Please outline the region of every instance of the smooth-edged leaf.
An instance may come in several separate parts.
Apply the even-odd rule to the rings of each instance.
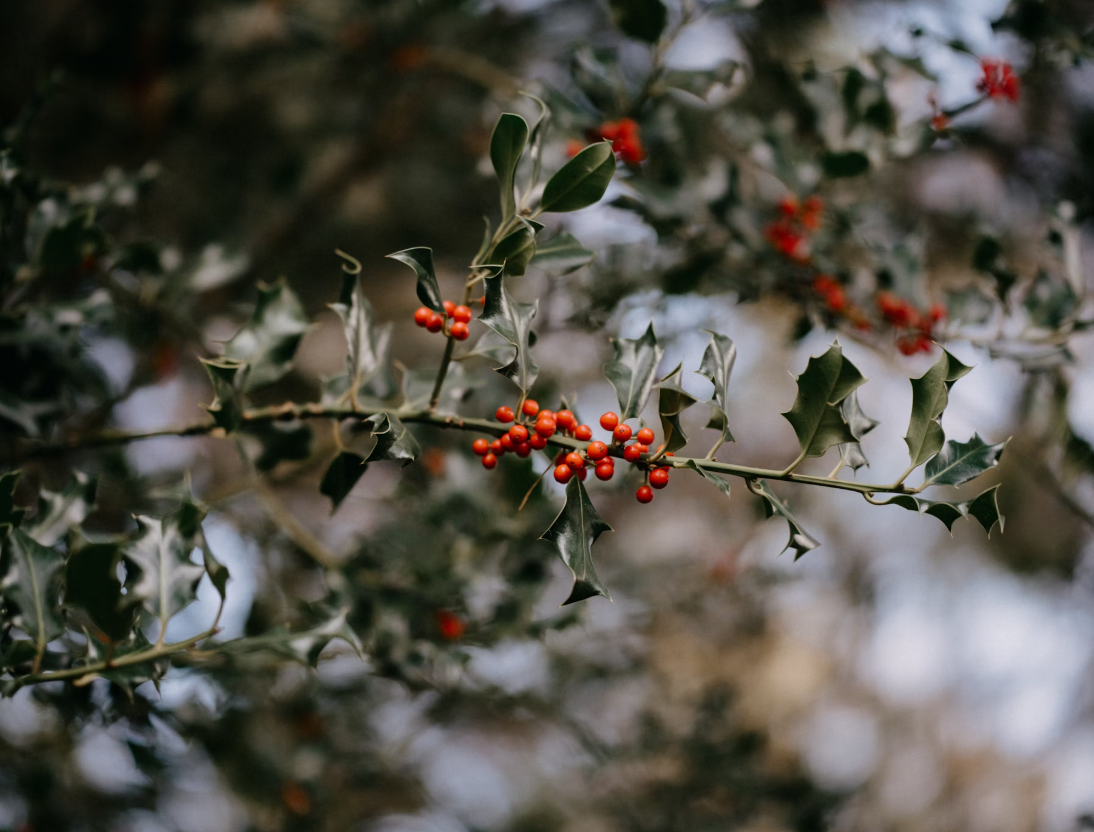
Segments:
[[[905,439],[913,468],[921,465],[942,449],[945,438],[940,419],[948,403],[948,391],[956,381],[972,370],[955,358],[944,348],[939,359],[923,376],[911,380],[913,395],[910,423]]]
[[[990,488],[972,500],[955,503],[944,501],[933,501],[907,494],[897,494],[879,504],[884,505],[896,505],[909,510],[935,517],[941,521],[952,534],[952,526],[959,518],[970,517],[977,520],[989,535],[994,525],[998,523],[1002,532],[1004,520],[998,509],[997,500],[998,485]]]
[[[846,178],[858,176],[867,172],[870,167],[869,159],[865,154],[858,151],[848,151],[846,152],[830,152],[823,155],[821,161],[824,174],[830,178]]]
[[[248,450],[248,456],[252,457],[255,468],[261,472],[271,471],[282,461],[300,461],[310,458],[314,432],[311,426],[301,419],[288,422],[266,422],[254,423],[247,428],[243,435],[258,441],[258,453]]]
[[[614,23],[622,32],[630,37],[652,44],[659,40],[665,28],[667,20],[667,9],[661,0],[610,0],[610,6]]]
[[[531,99],[537,103],[540,109],[539,114],[531,130],[528,146],[528,151],[531,164],[531,169],[529,179],[529,190],[533,189],[538,182],[541,171],[542,159],[542,152],[548,127],[551,119],[551,111],[548,105],[540,98],[524,91],[522,95]]]
[[[333,459],[323,477],[320,486],[320,493],[330,498],[332,502],[332,513],[337,509],[356,483],[364,473],[367,467],[364,463],[364,458],[358,454],[346,451],[340,453]]]
[[[798,394],[791,410],[781,414],[792,424],[803,452],[806,457],[822,456],[831,446],[856,441],[840,408],[844,400],[865,380],[854,365],[843,356],[839,343],[832,345],[822,356],[810,358],[805,371],[797,378]]]
[[[707,330],[712,339],[704,352],[698,373],[712,382],[714,389],[710,403],[713,409],[712,418],[706,427],[721,430],[723,442],[734,442],[728,421],[728,391],[731,374],[737,355],[736,345],[726,336]]]
[[[434,268],[432,249],[427,247],[415,247],[387,255],[389,259],[394,259],[411,267],[417,276],[417,285],[416,289],[418,297],[424,305],[439,313],[444,312],[443,301]]]
[[[200,405],[213,417],[215,425],[230,433],[237,430],[242,421],[243,407],[243,395],[250,364],[222,357],[221,359],[201,359],[209,376],[213,388],[214,396],[213,403]]]
[[[605,376],[615,389],[620,407],[620,420],[638,417],[645,405],[656,377],[656,372],[664,350],[657,342],[652,321],[644,334],[638,339],[613,339],[614,356],[612,360],[606,363],[603,369]]]
[[[592,505],[585,488],[578,477],[573,477],[566,487],[566,501],[558,516],[541,538],[553,544],[557,549],[562,560],[574,575],[574,586],[569,596],[561,606],[571,604],[598,595],[610,598],[609,594],[597,575],[592,560],[592,547],[601,533],[612,530]]]
[[[94,508],[98,480],[78,471],[74,473],[72,482],[62,491],[54,492],[42,489],[38,502],[38,511],[24,528],[31,537],[44,546],[52,546],[66,534],[69,529],[81,523]]]
[[[762,498],[765,514],[768,518],[778,515],[787,521],[789,529],[789,541],[783,551],[791,547],[795,551],[794,560],[796,561],[806,552],[818,547],[820,543],[803,529],[799,522],[784,503],[772,492],[765,480],[748,480],[748,486],[751,491]]]
[[[504,272],[509,275],[516,276],[523,276],[536,251],[536,229],[533,224],[522,218],[518,218],[519,222],[517,229],[506,236],[496,245],[491,254],[490,258],[491,262],[504,263]]]
[[[289,289],[283,279],[272,285],[258,284],[259,296],[251,319],[225,346],[225,358],[248,362],[251,367],[244,387],[249,391],[273,383],[289,372],[297,349],[309,327],[305,311],[297,296]]]
[[[565,275],[584,267],[595,259],[595,253],[583,247],[576,237],[568,233],[561,233],[545,243],[538,244],[530,265],[556,275]]]
[[[579,210],[595,203],[603,196],[615,172],[616,162],[611,143],[599,142],[582,150],[548,180],[541,199],[541,210],[547,212],[566,212]]]
[[[17,470],[0,474],[0,534],[5,526],[16,527],[20,525],[27,510],[14,506],[14,493],[21,471]]]
[[[284,627],[278,628],[259,636],[241,638],[217,644],[216,648],[219,653],[232,654],[244,654],[262,651],[271,651],[313,668],[317,666],[319,656],[330,641],[337,639],[344,641],[360,656],[362,647],[360,640],[347,621],[349,609],[345,608],[332,615],[328,620],[304,630],[294,632]]]
[[[846,398],[841,406],[841,411],[851,433],[859,441],[844,444],[839,447],[842,465],[856,471],[860,468],[869,464],[862,450],[860,443],[861,439],[881,423],[866,415],[859,404],[856,389]]]
[[[929,461],[925,469],[925,479],[923,485],[960,485],[997,466],[1001,454],[1006,446],[1006,442],[990,445],[984,442],[975,432],[973,436],[967,443],[960,443],[953,440],[948,440],[940,453]]]
[[[118,572],[121,555],[120,547],[113,542],[93,543],[82,541],[83,545],[76,547],[65,564],[65,583],[64,604],[68,611],[71,622],[79,628],[90,625],[108,641],[119,642],[130,636],[136,620],[136,608],[125,604]]]
[[[65,626],[60,607],[60,588],[64,559],[60,553],[39,543],[21,529],[15,527],[7,534],[4,545],[7,570],[0,585],[0,594],[4,599],[4,616],[30,637],[35,646],[35,655],[41,657],[48,643],[64,633]]]
[[[420,448],[416,440],[403,423],[395,415],[385,412],[373,416],[365,420],[377,442],[363,462],[371,462],[384,460],[399,461],[405,465],[417,458],[420,453]]]
[[[684,447],[687,443],[687,438],[680,424],[679,415],[698,400],[679,386],[683,365],[679,365],[658,384],[658,409],[663,431],[665,453],[674,452]]]
[[[730,484],[727,479],[712,472],[706,470],[698,465],[695,460],[688,460],[684,465],[684,467],[691,469],[716,486],[727,498],[731,496],[731,491]]]
[[[226,593],[227,583],[231,577],[228,568],[215,557],[203,533],[200,540],[202,551],[204,569],[221,598],[222,602],[226,599]]]
[[[497,333],[508,343],[517,349],[512,362],[495,370],[514,382],[525,393],[530,390],[538,375],[539,369],[533,358],[531,351],[532,338],[531,326],[538,309],[538,303],[520,303],[512,299],[505,286],[505,277],[499,273],[485,276],[485,301],[483,311],[478,319]]]
[[[380,397],[389,396],[394,393],[394,379],[391,374],[390,349],[393,324],[375,325],[375,311],[363,291],[358,273],[343,273],[343,284],[339,302],[329,306],[341,317],[347,345],[347,368],[348,378],[346,387],[355,402],[362,387],[371,386]]]
[[[502,219],[503,225],[515,216],[516,210],[514,179],[516,168],[523,153],[529,136],[529,127],[524,118],[513,113],[503,113],[497,121],[490,141],[490,157],[499,185]]]

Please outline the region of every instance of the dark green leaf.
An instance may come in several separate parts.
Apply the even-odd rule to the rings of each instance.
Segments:
[[[21,429],[27,436],[36,437],[40,434],[37,420],[38,416],[52,409],[51,405],[34,404],[17,398],[6,391],[0,389],[0,418],[4,419]]]
[[[0,534],[5,526],[19,527],[26,512],[25,509],[16,507],[14,503],[14,492],[21,472],[17,470],[0,474]]]
[[[959,443],[953,440],[947,442],[939,454],[929,461],[925,469],[924,486],[933,485],[959,485],[976,477],[998,464],[999,458],[1005,447],[1006,442],[993,445],[986,444],[976,433],[967,443]]]
[[[676,369],[666,376],[658,385],[658,408],[664,436],[665,453],[674,452],[684,447],[688,441],[680,424],[679,417],[682,412],[696,402],[695,398],[680,387],[679,383],[683,365],[678,365]]]
[[[5,598],[5,615],[33,641],[36,655],[40,657],[49,642],[63,634],[65,627],[60,608],[60,585],[64,560],[61,554],[39,543],[19,528],[13,528],[6,537],[5,542],[7,571],[0,586],[0,593]]]
[[[782,414],[791,424],[798,438],[802,452],[807,457],[823,455],[831,446],[856,441],[840,409],[840,405],[865,380],[854,365],[843,356],[841,349],[837,342],[823,356],[810,358],[805,371],[797,378],[798,394],[791,410]]]
[[[667,9],[661,0],[610,0],[610,4],[614,23],[622,32],[630,37],[652,44],[657,42],[663,33],[667,20]]]
[[[998,509],[997,500],[998,484],[979,495],[971,501],[952,503],[941,501],[932,501],[911,495],[896,495],[880,504],[885,505],[896,505],[906,509],[933,516],[939,519],[951,533],[954,522],[963,517],[971,517],[977,520],[989,535],[994,525],[998,523],[1002,532],[1004,520]]]
[[[713,396],[710,403],[714,411],[710,423],[706,426],[721,430],[723,441],[734,441],[728,422],[728,390],[730,378],[737,354],[735,344],[726,336],[707,330],[711,337],[711,341],[704,352],[698,372],[712,382],[714,386]]]
[[[330,498],[332,502],[332,512],[336,510],[366,470],[363,456],[350,452],[341,452],[332,461],[323,477],[320,486],[320,493]]]
[[[115,543],[85,543],[73,551],[65,566],[65,587],[64,602],[69,611],[71,622],[80,627],[91,624],[111,642],[120,642],[129,636],[136,621],[136,607],[125,605],[117,569],[121,558],[121,551]]]
[[[665,350],[657,343],[652,323],[639,339],[614,339],[613,344],[614,354],[613,359],[604,365],[604,374],[615,390],[619,402],[621,420],[638,417],[644,407],[655,379],[657,367]]]
[[[838,152],[831,152],[824,154],[821,160],[824,174],[830,178],[844,178],[858,176],[867,172],[870,167],[869,158],[864,154],[857,151]]]
[[[365,459],[365,463],[383,460],[400,461],[405,465],[417,458],[420,453],[419,445],[407,428],[396,416],[385,412],[373,416],[364,421],[370,425],[376,444]]]
[[[583,247],[575,237],[568,233],[561,233],[545,243],[538,244],[530,265],[553,274],[562,275],[570,273],[587,265],[595,258],[595,253]]]
[[[751,491],[762,498],[766,516],[769,518],[777,515],[783,517],[787,521],[789,529],[789,541],[783,551],[789,548],[795,549],[794,561],[798,560],[804,553],[818,547],[820,543],[805,531],[786,505],[771,491],[766,481],[760,480],[748,480],[748,486]]]
[[[343,609],[324,622],[305,630],[293,632],[283,626],[260,636],[229,641],[217,645],[218,652],[233,654],[244,654],[259,651],[272,651],[310,667],[316,667],[321,653],[331,640],[340,639],[349,644],[359,656],[362,645],[357,635],[346,621],[349,609]]]
[[[944,433],[939,421],[948,403],[948,393],[953,384],[971,370],[943,349],[939,359],[922,377],[911,380],[913,395],[911,418],[905,440],[909,450],[912,466],[917,467],[941,450],[944,440]]]
[[[841,406],[841,412],[852,434],[857,442],[840,445],[841,460],[843,465],[857,471],[861,467],[869,464],[861,448],[860,442],[862,438],[876,427],[880,423],[866,415],[862,410],[859,404],[856,389],[846,398]]]
[[[250,366],[244,389],[249,391],[274,383],[290,371],[296,351],[308,328],[307,316],[298,298],[287,286],[283,279],[272,285],[258,284],[259,297],[251,319],[225,346],[225,358],[248,362]]]
[[[500,241],[494,249],[490,257],[491,262],[504,263],[504,272],[509,275],[516,276],[523,276],[536,251],[535,229],[529,221],[519,218],[519,227]]]
[[[727,479],[712,472],[708,471],[701,467],[693,460],[688,460],[684,466],[698,473],[704,478],[712,483],[728,498],[731,494],[731,490],[730,485]]]
[[[491,138],[490,149],[490,157],[498,181],[501,201],[502,225],[506,223],[516,215],[516,205],[514,187],[514,178],[517,165],[523,153],[529,134],[527,122],[520,116],[512,113],[503,113],[496,124]]]
[[[485,305],[479,319],[493,330],[516,349],[516,354],[512,362],[496,370],[511,380],[525,393],[530,390],[538,375],[539,368],[534,361],[531,351],[531,325],[538,308],[538,303],[527,304],[517,302],[511,298],[505,286],[505,277],[499,274],[485,276]]]
[[[1005,519],[999,512],[997,500],[998,485],[990,488],[973,499],[969,504],[968,515],[979,522],[989,536],[996,523],[998,523],[1001,533],[1003,532]]]
[[[243,393],[249,368],[247,363],[225,358],[220,359],[201,359],[210,378],[215,398],[211,404],[201,406],[212,415],[216,425],[230,433],[235,431],[241,425],[243,409]]]
[[[212,552],[203,533],[200,539],[203,556],[203,562],[206,573],[209,577],[212,584],[220,596],[223,602],[226,598],[226,589],[230,574],[226,566],[217,559]]]
[[[417,276],[417,295],[421,302],[426,306],[439,313],[444,313],[443,301],[434,268],[432,249],[427,247],[416,247],[387,255],[387,257],[404,263],[412,268]]]
[[[1057,329],[1070,318],[1079,307],[1079,300],[1071,284],[1066,280],[1054,278],[1042,269],[1031,285],[1024,299],[1024,305],[1029,316],[1030,321],[1034,326],[1052,329]]]
[[[65,535],[68,530],[82,522],[94,508],[97,485],[97,479],[76,471],[71,482],[62,492],[52,492],[42,489],[38,502],[38,510],[33,519],[24,527],[28,534],[44,546],[52,546]]]
[[[346,388],[355,403],[362,387],[370,386],[370,382],[377,381],[372,386],[381,397],[394,394],[394,381],[390,367],[390,349],[393,324],[389,323],[382,326],[376,326],[374,309],[363,292],[358,274],[344,273],[340,302],[329,306],[342,318],[344,333],[347,343],[347,362],[348,378]]]
[[[574,587],[562,606],[599,595],[610,599],[610,595],[596,574],[592,559],[591,548],[601,533],[613,530],[598,513],[588,497],[587,492],[579,478],[573,477],[566,487],[566,503],[550,527],[541,538],[555,545],[562,560],[574,575]]]
[[[313,435],[313,428],[301,419],[290,422],[265,422],[254,424],[246,429],[244,435],[258,440],[261,449],[254,463],[256,469],[261,472],[272,471],[281,461],[298,461],[310,458]]]
[[[600,142],[584,149],[553,175],[546,185],[541,200],[541,210],[551,212],[566,212],[579,210],[595,203],[602,197],[616,170],[615,156],[610,143]]]

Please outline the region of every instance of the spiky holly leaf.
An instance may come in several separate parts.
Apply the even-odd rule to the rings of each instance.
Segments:
[[[731,490],[729,482],[724,478],[699,466],[694,460],[689,460],[683,465],[699,474],[705,479],[714,484],[727,498],[731,496]]]
[[[611,143],[600,142],[583,149],[549,179],[545,187],[540,204],[541,210],[547,212],[567,212],[581,209],[598,202],[608,187],[616,168],[616,162]]]
[[[645,333],[639,339],[613,339],[614,357],[603,368],[605,376],[615,389],[619,403],[621,420],[637,417],[645,406],[655,379],[657,367],[665,350],[656,341],[652,321]]]
[[[495,370],[511,380],[525,393],[531,388],[538,376],[539,369],[532,356],[531,347],[533,340],[531,326],[538,309],[538,301],[530,304],[517,302],[511,298],[505,286],[505,278],[500,272],[485,276],[485,298],[484,309],[478,319],[496,332],[508,343],[517,349],[512,362]]]
[[[6,536],[3,545],[7,570],[0,585],[0,593],[5,601],[4,617],[29,636],[35,647],[35,655],[40,659],[48,643],[64,633],[65,627],[60,607],[60,585],[64,559],[61,554],[35,540],[20,528],[13,528]]]
[[[728,422],[728,391],[730,378],[737,354],[735,345],[731,339],[718,333],[707,330],[711,337],[711,341],[704,352],[698,372],[712,382],[714,389],[710,403],[712,407],[712,418],[706,427],[721,430],[723,441],[728,442],[734,441]]]
[[[73,474],[73,479],[66,488],[58,492],[52,492],[42,488],[38,502],[38,511],[30,522],[24,527],[28,534],[44,546],[52,546],[66,534],[68,530],[82,522],[94,508],[97,485],[97,479],[78,471]]]
[[[121,548],[114,542],[92,543],[82,539],[67,560],[65,567],[65,586],[64,603],[69,612],[70,622],[81,628],[91,625],[109,641],[120,642],[129,636],[136,621],[136,607],[125,605],[117,569],[121,559]]]
[[[385,412],[373,416],[364,421],[369,425],[376,442],[369,454],[365,459],[365,463],[383,460],[400,461],[405,465],[417,458],[420,453],[420,447],[414,437],[400,420],[392,414]]]
[[[214,399],[211,404],[201,405],[213,418],[216,425],[230,433],[238,429],[242,421],[243,407],[243,394],[249,369],[248,363],[226,358],[221,359],[201,360],[206,369],[213,387]]]
[[[856,389],[846,398],[841,406],[841,411],[856,442],[840,445],[841,462],[843,466],[849,467],[856,471],[860,468],[869,464],[861,448],[860,442],[863,437],[879,425],[879,422],[866,415],[859,404]]]
[[[569,596],[561,606],[571,604],[598,595],[610,598],[609,594],[597,575],[592,560],[591,548],[601,533],[612,530],[592,505],[585,488],[578,477],[573,477],[566,487],[566,503],[550,527],[540,538],[553,544],[557,549],[562,560],[574,575],[574,586]]]
[[[1007,443],[1003,442],[995,445],[988,445],[975,433],[967,443],[960,443],[953,440],[947,441],[941,452],[929,461],[924,471],[925,475],[924,486],[933,485],[960,485],[997,466],[1000,457]]]
[[[351,452],[341,452],[332,461],[322,479],[320,486],[320,493],[330,498],[332,502],[332,513],[335,511],[367,469],[362,456]]]
[[[350,609],[346,608],[335,613],[327,620],[305,630],[293,632],[283,626],[259,636],[238,639],[218,644],[217,652],[231,654],[245,654],[260,651],[272,651],[310,667],[315,668],[322,650],[335,638],[345,642],[360,656],[362,646],[360,640],[346,620]]]
[[[664,452],[676,452],[687,444],[687,438],[680,423],[679,415],[698,400],[681,388],[679,383],[682,372],[682,364],[676,368],[658,384],[658,408],[664,436]]]
[[[816,548],[821,544],[806,532],[797,519],[788,508],[771,490],[765,480],[748,480],[748,487],[753,493],[762,498],[766,516],[769,518],[776,515],[783,517],[787,521],[790,534],[788,544],[783,550],[790,548],[795,550],[795,562],[806,552]]]
[[[865,379],[853,364],[843,356],[840,345],[836,342],[821,357],[811,357],[804,372],[797,377],[798,395],[790,411],[781,414],[791,423],[798,438],[802,453],[807,457],[823,455],[831,446],[856,441],[840,409],[842,403]]]
[[[503,263],[505,273],[514,276],[523,276],[526,272],[529,263],[532,259],[536,252],[536,234],[543,226],[539,223],[518,217],[518,228],[502,239],[495,247],[490,256],[491,262]]]
[[[545,243],[538,244],[530,265],[556,275],[566,275],[589,264],[595,257],[595,253],[583,247],[575,237],[568,233],[561,233]]]
[[[502,113],[496,124],[490,141],[490,157],[499,185],[502,219],[504,225],[516,215],[516,204],[514,182],[516,168],[523,153],[529,136],[528,124],[521,116],[510,113]]]
[[[381,398],[393,395],[396,388],[391,368],[390,351],[393,323],[376,326],[374,309],[363,292],[358,273],[343,273],[343,283],[339,302],[329,306],[341,317],[347,346],[347,377],[345,381],[345,390],[356,405],[363,387]]]
[[[924,463],[942,449],[945,438],[940,419],[948,403],[948,393],[953,384],[972,369],[961,363],[943,348],[940,358],[923,376],[911,380],[913,398],[910,422],[905,440],[909,450],[912,466],[916,467]]]
[[[0,474],[0,534],[5,526],[16,527],[20,525],[27,510],[14,506],[14,492],[21,472],[17,470]]]
[[[417,294],[421,302],[426,306],[439,313],[444,313],[443,301],[437,280],[434,268],[432,249],[427,247],[415,247],[387,255],[389,259],[394,259],[411,267],[417,276]]]
[[[259,295],[252,318],[225,346],[225,358],[248,362],[250,368],[244,387],[249,391],[273,383],[289,372],[297,349],[309,327],[308,319],[301,303],[283,279],[272,285],[260,283],[258,287]]]
[[[998,523],[1002,532],[1005,518],[999,513],[997,499],[998,484],[970,501],[954,503],[943,501],[933,501],[907,494],[895,495],[879,504],[884,505],[896,505],[906,509],[935,517],[941,521],[952,534],[952,527],[955,522],[963,517],[971,517],[979,522],[989,535],[995,524]]]

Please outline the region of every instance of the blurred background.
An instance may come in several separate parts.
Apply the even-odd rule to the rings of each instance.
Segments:
[[[231,570],[223,639],[306,622],[315,606],[347,607],[365,658],[332,641],[314,670],[285,660],[181,661],[156,685],[39,686],[0,702],[0,830],[158,832],[313,830],[591,832],[674,830],[1074,830],[1094,827],[1094,344],[1087,330],[1094,146],[1094,9],[1081,0],[665,2],[625,4],[583,0],[45,0],[0,5],[0,123],[17,134],[24,164],[57,185],[52,208],[39,203],[27,226],[56,229],[84,210],[101,231],[74,266],[45,265],[21,302],[81,306],[75,352],[7,356],[20,375],[0,402],[7,450],[24,423],[46,437],[112,427],[143,431],[201,420],[212,393],[198,357],[215,356],[252,313],[257,283],[285,278],[311,320],[291,373],[253,398],[257,404],[318,400],[322,378],[343,371],[346,348],[336,314],[342,249],[362,261],[364,290],[382,321],[394,321],[394,361],[432,373],[443,347],[415,325],[412,274],[383,255],[412,246],[432,246],[444,295],[455,297],[498,200],[487,145],[500,112],[538,113],[529,91],[553,108],[543,164],[552,171],[609,120],[636,119],[647,159],[621,168],[601,205],[549,219],[548,232],[572,232],[597,259],[571,272],[532,267],[511,291],[539,302],[536,399],[550,407],[564,397],[588,423],[616,403],[601,370],[615,337],[638,338],[651,320],[666,347],[662,373],[684,362],[684,388],[705,399],[711,386],[695,372],[713,329],[737,344],[725,461],[782,469],[798,449],[787,421],[797,374],[836,337],[867,378],[861,407],[882,424],[864,440],[867,482],[892,482],[905,467],[911,377],[923,374],[938,353],[905,355],[874,305],[879,290],[949,310],[935,336],[974,371],[955,386],[943,422],[948,438],[1012,439],[998,473],[1006,534],[869,505],[847,492],[776,486],[821,547],[794,562],[783,525],[735,480],[732,499],[681,471],[649,507],[636,504],[630,478],[588,487],[599,512],[615,529],[597,542],[597,568],[613,596],[559,609],[572,578],[540,536],[560,508],[562,488],[547,481],[517,510],[547,460],[505,460],[489,474],[470,453],[471,435],[414,427],[426,454],[406,469],[374,464],[334,513],[318,485],[335,448],[329,429],[315,425],[304,450],[258,464],[247,442],[171,437],[26,466],[24,489],[59,488],[74,467],[100,477],[91,531],[119,531],[189,470],[213,551]],[[807,270],[764,236],[782,199],[816,194],[826,206]],[[458,362],[449,408],[481,419],[517,395],[484,356]],[[1017,102],[978,92],[985,57],[1010,62],[1023,83]],[[835,274],[870,325],[823,306],[809,287],[817,270]],[[172,638],[203,630],[216,612],[216,591],[203,584],[200,602],[172,621]],[[716,437],[698,406],[683,415],[699,457]],[[802,469],[824,475],[838,459],[834,452]],[[56,401],[53,411],[10,403]]]

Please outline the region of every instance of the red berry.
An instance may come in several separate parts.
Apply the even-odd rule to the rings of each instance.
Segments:
[[[528,442],[532,449],[541,450],[547,446],[547,439],[535,433],[530,436]]]
[[[486,469],[491,470],[497,466],[498,462],[497,456],[493,453],[487,453],[482,458],[482,464]]]
[[[584,467],[577,470],[577,474],[580,480],[583,482],[586,480],[588,473],[589,469]]]
[[[608,455],[608,449],[605,443],[598,441],[593,441],[586,449],[586,454],[589,459],[596,461],[603,459]]]
[[[490,448],[490,441],[480,438],[475,440],[472,447],[475,454],[481,456],[483,456],[489,452]]]
[[[551,437],[555,433],[557,428],[556,423],[552,420],[538,420],[535,426],[536,433],[545,439]]]
[[[452,337],[457,340],[460,341],[466,340],[469,336],[469,329],[467,323],[458,321],[451,324],[449,332]]]
[[[494,440],[490,446],[490,451],[494,454],[499,456],[505,454],[505,449],[504,449],[500,440]]]
[[[555,466],[565,464],[565,459],[568,452],[565,450],[560,450],[554,458],[553,463]]]
[[[640,454],[645,454],[649,452],[649,446],[641,443],[637,443],[636,446]],[[670,456],[673,454],[666,454]]]
[[[462,323],[469,323],[473,315],[472,311],[467,305],[460,305],[455,307],[450,314],[454,321]]]
[[[513,441],[518,443],[528,440],[528,429],[523,425],[515,424],[509,429],[508,434]]]
[[[629,440],[632,434],[632,429],[627,424],[620,424],[614,428],[613,437],[618,443],[623,443]]]
[[[497,421],[504,423],[512,422],[514,419],[514,413],[512,409],[506,406],[503,406],[498,408],[495,414],[495,417]]]
[[[568,482],[572,478],[574,471],[570,466],[563,464],[557,466],[554,470],[554,477],[557,482],[564,484]]]
[[[940,303],[934,303],[930,308],[928,314],[929,318],[932,323],[936,323],[947,318],[947,311],[945,306]]]
[[[443,316],[435,312],[431,312],[425,326],[428,331],[432,333],[440,332],[444,327],[444,320]]]
[[[639,442],[625,447],[623,451],[623,456],[625,460],[632,463],[637,461],[642,454],[642,446]]]
[[[654,441],[655,435],[652,429],[646,428],[642,428],[637,433],[635,437],[640,444],[650,445]]]
[[[440,610],[436,613],[435,620],[439,634],[445,641],[455,641],[460,639],[464,635],[465,629],[465,624],[458,616],[451,612],[446,610]]]
[[[445,300],[442,305],[446,316],[452,316],[455,309],[455,303],[449,300]]]
[[[422,327],[426,327],[434,311],[424,306],[417,309],[414,314],[414,321],[417,326]]]
[[[657,468],[649,472],[649,484],[654,488],[659,489],[663,488],[668,484],[669,478],[669,473],[667,469],[661,468]]]
[[[614,465],[605,460],[597,465],[595,469],[595,473],[598,479],[602,481],[607,481],[611,479],[614,474]]]
[[[524,415],[530,417],[535,417],[539,411],[539,406],[537,402],[530,399],[526,399],[523,404],[521,410]]]
[[[654,496],[653,491],[649,486],[645,485],[639,487],[636,493],[637,500],[641,503],[648,503],[652,502]]]
[[[557,412],[555,415],[556,422],[559,428],[563,430],[570,430],[574,425],[576,420],[573,413],[568,410],[564,409]]]
[[[548,409],[544,408],[539,411],[537,417],[536,415],[537,420],[542,419],[546,419],[555,420],[557,423],[556,415],[554,412]]]
[[[613,412],[605,412],[600,418],[600,424],[602,428],[608,431],[613,431],[619,423],[619,416]]]
[[[588,441],[592,439],[592,430],[588,425],[580,424],[574,430],[574,437],[580,441]]]
[[[516,444],[516,454],[522,458],[526,458],[530,455],[532,448],[529,442],[523,441]]]
[[[575,470],[579,470],[584,467],[584,458],[578,452],[569,452],[565,458],[565,463]]]
[[[515,445],[508,433],[499,438],[499,441],[504,451],[511,452],[515,450]]]

